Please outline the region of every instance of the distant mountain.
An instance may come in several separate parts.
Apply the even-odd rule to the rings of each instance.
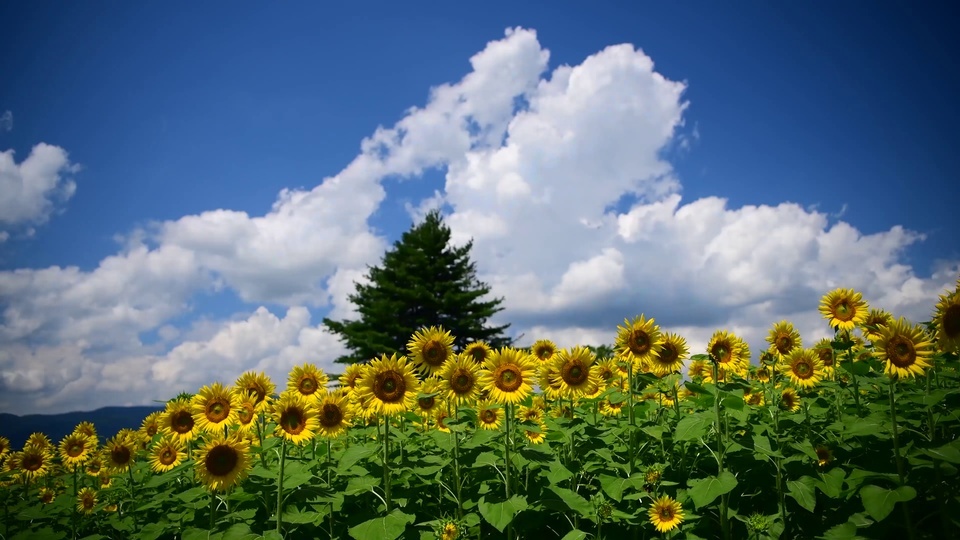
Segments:
[[[8,438],[13,449],[19,450],[31,433],[39,431],[47,435],[54,444],[58,444],[62,438],[72,432],[76,425],[83,421],[93,422],[101,444],[124,428],[139,429],[144,418],[150,413],[163,409],[162,407],[138,406],[136,407],[107,407],[87,412],[75,412],[47,415],[32,415],[18,416],[0,412],[0,435]]]

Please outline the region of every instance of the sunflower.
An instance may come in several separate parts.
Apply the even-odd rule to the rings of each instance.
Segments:
[[[159,423],[161,433],[168,435],[176,436],[183,442],[187,442],[192,440],[196,437],[199,430],[192,413],[190,402],[185,399],[182,398],[173,400],[167,402],[165,411],[161,416]]]
[[[748,345],[739,337],[726,331],[716,331],[712,336],[707,346],[707,352],[714,361],[726,372],[731,372],[744,375],[749,366],[750,354]]]
[[[667,333],[663,335],[662,348],[657,354],[653,355],[648,365],[653,374],[659,377],[663,377],[673,373],[679,372],[682,368],[684,360],[688,353],[688,348],[684,338],[674,333]]]
[[[810,389],[817,385],[821,380],[823,376],[823,365],[818,354],[813,349],[808,349],[796,348],[784,359],[784,363],[780,365],[781,371],[790,378],[791,382],[796,386],[805,389]]]
[[[446,521],[439,530],[439,535],[440,540],[457,540],[460,536],[460,530],[456,522],[450,521]]]
[[[598,377],[603,383],[608,384],[611,380],[620,377],[616,365],[616,361],[611,358],[605,358],[607,359],[598,360],[597,365],[597,373]]]
[[[613,402],[609,397],[600,403],[600,413],[604,416],[619,416],[627,402],[623,401]]]
[[[866,319],[868,312],[868,304],[862,299],[862,294],[852,289],[838,288],[825,295],[822,299],[819,310],[829,322],[831,327],[849,331],[858,325],[862,325]]]
[[[499,430],[504,416],[502,405],[489,400],[484,400],[478,403],[476,411],[477,413],[477,420],[480,428],[490,430]]]
[[[339,380],[341,387],[346,388],[351,391],[355,391],[357,383],[362,375],[364,365],[355,363],[348,366],[340,377]]]
[[[258,413],[256,407],[256,393],[244,391],[234,388],[234,393],[237,399],[237,421],[235,425],[236,429],[242,432],[249,432],[255,430]]]
[[[536,341],[530,348],[531,354],[543,363],[550,362],[558,351],[558,349],[554,342],[550,340],[542,339]]]
[[[781,358],[786,356],[793,350],[802,346],[802,341],[799,333],[792,323],[785,320],[776,323],[770,331],[766,339],[770,346],[768,350],[771,354],[775,354]]]
[[[433,415],[437,408],[445,408],[440,395],[440,381],[435,378],[432,378],[422,382],[416,403],[416,408],[419,416],[426,418]]]
[[[269,377],[265,373],[261,372],[247,371],[240,375],[235,383],[235,387],[256,394],[256,405],[258,412],[265,411],[268,406],[272,396],[276,389],[275,385]]]
[[[830,464],[833,460],[833,455],[831,450],[827,446],[820,445],[815,448],[815,452],[817,457],[818,465],[820,467],[824,467]]]
[[[251,460],[249,454],[249,444],[241,434],[234,433],[227,437],[217,432],[198,449],[194,452],[196,477],[202,483],[211,491],[225,491],[242,481],[247,475],[251,467]]]
[[[81,465],[90,457],[95,450],[96,444],[95,440],[77,432],[73,432],[62,440],[59,447],[61,457],[63,464],[71,468]]]
[[[76,507],[78,512],[85,514],[89,514],[92,513],[97,503],[97,498],[96,491],[88,487],[84,487],[77,493],[77,503]]]
[[[746,404],[753,406],[762,406],[765,402],[764,395],[761,390],[745,390],[743,399]]]
[[[351,424],[354,416],[354,409],[350,404],[347,394],[340,392],[336,392],[328,394],[319,400],[317,405],[318,413],[318,425],[319,435],[328,438],[335,438],[345,433]]]
[[[287,387],[288,390],[297,392],[309,399],[318,399],[327,392],[326,388],[329,382],[328,376],[321,370],[311,363],[304,363],[304,364],[296,366],[290,370]]]
[[[407,347],[414,365],[419,372],[426,376],[437,375],[446,361],[453,356],[453,344],[454,340],[449,331],[445,331],[441,328],[432,326],[427,329],[421,329],[414,334],[408,343]]]
[[[763,365],[758,367],[754,373],[754,377],[761,383],[766,383],[770,381],[772,375],[769,366]]]
[[[436,408],[432,417],[435,425],[438,431],[446,433],[450,433],[451,432],[450,428],[446,425],[446,421],[450,416],[448,410],[444,408],[438,408],[437,410]]]
[[[380,359],[373,360],[365,366],[363,374],[358,383],[357,390],[361,399],[366,401],[366,409],[372,414],[392,415],[411,409],[415,404],[419,391],[420,383],[414,375],[412,364],[408,363],[407,357],[394,354],[389,357],[382,355]]]
[[[153,471],[157,473],[162,473],[171,470],[179,465],[187,456],[183,449],[183,445],[177,437],[166,436],[157,441],[151,450],[149,457],[150,466]]]
[[[779,403],[779,407],[783,410],[791,412],[796,412],[800,407],[800,398],[794,389],[790,387],[787,387],[782,390]]]
[[[571,399],[581,396],[597,388],[599,384],[599,378],[594,364],[597,359],[590,350],[584,347],[577,346],[572,349],[563,349],[557,352],[550,362],[554,367],[554,375],[559,383],[561,395]]]
[[[19,469],[21,476],[29,481],[45,476],[51,471],[53,464],[53,457],[49,449],[33,445],[26,445],[19,454]]]
[[[456,405],[471,404],[478,398],[480,388],[478,381],[480,366],[465,352],[448,360],[444,365],[440,373],[442,391],[445,392],[446,397]]]
[[[885,373],[894,378],[911,378],[915,375],[922,375],[925,369],[931,367],[931,359],[933,355],[933,344],[920,326],[911,325],[905,318],[901,317],[888,325],[880,328],[880,337],[875,343],[875,353],[880,361],[886,361]]]
[[[152,440],[155,435],[160,431],[160,417],[162,413],[161,411],[156,411],[147,415],[144,419],[141,425],[140,431],[144,438],[148,441]]]
[[[85,472],[88,476],[97,477],[103,469],[103,458],[101,452],[96,452],[87,460],[84,468]]]
[[[464,349],[462,353],[472,360],[476,365],[481,365],[493,354],[493,349],[484,341],[476,341],[467,345]]]
[[[832,341],[828,338],[824,338],[815,343],[813,350],[817,355],[823,365],[823,370],[824,378],[831,379],[833,378],[835,371],[835,352],[832,347]]]
[[[0,462],[2,462],[5,457],[10,451],[10,443],[8,438],[0,436]]]
[[[97,476],[99,484],[100,489],[106,489],[111,487],[113,478],[106,470],[102,470]]]
[[[96,439],[97,437],[97,433],[94,424],[88,421],[82,421],[75,427],[74,432],[80,433],[89,437]]]
[[[533,391],[531,383],[535,373],[536,359],[524,351],[509,347],[499,349],[485,363],[479,377],[479,384],[489,392],[489,396],[492,400],[502,404],[517,403],[521,401]]]
[[[526,406],[521,406],[518,411],[517,416],[518,420],[522,422],[528,422],[539,423],[543,422],[545,414],[543,409],[535,406],[528,407]]]
[[[524,428],[523,431],[525,436],[530,443],[535,445],[543,443],[546,439],[546,433],[547,429],[545,423],[539,423],[538,426],[539,430],[533,430]]]
[[[10,452],[6,457],[2,463],[2,468],[0,468],[0,472],[8,476],[8,480],[4,481],[0,486],[6,486],[11,484],[20,480],[20,463],[22,452]]]
[[[55,490],[48,487],[41,487],[39,491],[38,496],[39,500],[44,504],[48,504],[52,503],[55,498],[57,494]]]
[[[682,507],[679,502],[668,496],[663,496],[653,502],[648,511],[649,517],[649,522],[655,527],[658,532],[665,533],[678,527],[684,519]]]
[[[893,321],[892,315],[888,312],[882,309],[870,308],[863,322],[859,326],[864,337],[872,341],[878,339],[880,335],[880,328],[887,325]]]
[[[554,362],[544,364],[541,363],[537,372],[537,384],[547,399],[554,400],[561,398],[561,385],[559,368]]]
[[[34,432],[29,436],[24,445],[25,446],[33,446],[43,450],[52,451],[54,450],[52,443],[48,436],[40,432]]]
[[[103,449],[107,467],[110,471],[115,473],[126,472],[131,466],[135,457],[137,441],[131,437],[127,431],[121,430],[118,434],[108,440]]]
[[[655,320],[651,317],[648,321],[643,314],[631,321],[625,319],[624,326],[618,328],[618,333],[616,341],[616,346],[620,354],[625,360],[634,364],[635,368],[639,367],[648,362],[660,352],[663,339],[660,332],[659,326],[655,325]]]
[[[236,395],[218,381],[210,385],[203,386],[191,400],[191,410],[193,418],[199,429],[208,432],[222,432],[224,428],[237,422],[237,411],[239,404]]]
[[[704,360],[696,359],[691,362],[688,367],[688,376],[695,381],[698,379],[705,380],[709,378],[712,379],[711,369]]]
[[[300,445],[313,439],[319,427],[315,403],[297,392],[288,390],[282,393],[277,401],[272,404],[272,418],[276,424],[275,435],[295,444]]]
[[[939,346],[944,352],[960,352],[960,287],[958,289],[949,294],[940,296],[933,319],[937,327],[937,338]]]

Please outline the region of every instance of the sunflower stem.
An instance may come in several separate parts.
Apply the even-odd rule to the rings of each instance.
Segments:
[[[628,374],[627,384],[628,412],[629,426],[628,430],[629,466],[629,476],[633,475],[635,471],[635,460],[634,433],[635,423],[634,416],[633,387],[634,383],[633,378],[632,361],[626,358]]]
[[[281,444],[280,459],[277,493],[276,518],[276,532],[282,535],[282,505],[283,501],[282,497],[286,450],[286,438],[282,438]]]
[[[75,504],[72,509],[71,524],[71,538],[77,538],[76,528],[77,524],[78,511]],[[74,463],[73,472],[73,495],[76,500],[78,493],[78,466]]]
[[[383,464],[384,488],[385,499],[384,501],[387,514],[391,511],[391,482],[389,460],[389,433],[390,417],[384,414]]]
[[[714,407],[716,419],[717,439],[718,450],[716,454],[718,465],[719,474],[724,473],[724,425],[720,406],[719,391],[714,400]],[[727,517],[728,499],[728,494],[724,493],[721,497],[720,520],[722,537],[726,540],[730,538],[729,526]],[[716,360],[713,363],[713,375],[714,381],[718,381],[718,364]]]
[[[458,509],[458,519],[463,520],[463,511],[461,485],[459,462],[459,435],[457,431],[451,429],[451,434],[454,440],[454,476]],[[459,418],[459,413],[458,408],[453,406],[448,401],[448,415],[453,416],[455,423]]]
[[[895,402],[896,379],[892,379],[888,386],[889,404],[890,408],[894,450],[895,457],[900,486],[906,486],[906,479],[905,468],[900,448]],[[917,537],[906,502],[902,502],[900,506],[902,507],[904,521],[907,525],[909,539],[913,540]]]
[[[216,499],[215,493],[211,491],[210,505],[209,512],[210,510],[209,528],[209,532],[212,533],[215,527]]]
[[[510,473],[511,467],[511,443],[510,439],[511,421],[511,405],[508,403],[504,405],[505,411],[505,435],[504,439],[505,451],[505,492],[507,501],[511,498],[511,477]],[[513,537],[512,523],[507,524],[507,539],[511,540]]]

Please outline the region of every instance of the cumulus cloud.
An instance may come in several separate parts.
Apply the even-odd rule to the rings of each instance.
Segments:
[[[931,276],[919,276],[903,261],[904,250],[924,237],[892,223],[889,230],[867,235],[814,209],[790,203],[732,208],[719,196],[683,201],[681,182],[665,157],[668,148],[688,148],[700,135],[683,136],[686,84],[664,78],[646,53],[628,44],[610,46],[574,65],[547,70],[549,57],[532,30],[512,29],[470,59],[471,69],[461,80],[433,88],[424,106],[412,107],[393,127],[379,127],[360,143],[360,152],[345,168],[309,189],[284,190],[263,216],[216,208],[123,234],[121,251],[89,271],[68,267],[0,271],[0,410],[36,412],[163,399],[217,380],[229,382],[246,369],[264,370],[282,385],[289,367],[309,360],[330,371],[344,347],[318,322],[325,313],[336,320],[357,315],[348,298],[371,264],[377,264],[388,243],[371,229],[370,220],[385,198],[385,181],[413,181],[429,169],[445,170],[444,188],[406,207],[416,220],[431,208],[445,208],[456,244],[472,240],[479,275],[506,304],[494,323],[511,322],[523,345],[545,336],[563,345],[611,343],[624,318],[644,313],[687,338],[693,349],[701,350],[717,327],[740,333],[758,350],[770,325],[783,317],[792,320],[810,343],[828,332],[815,307],[821,294],[837,286],[859,288],[872,303],[918,320],[926,317],[937,293],[957,277],[958,262],[945,262]],[[20,185],[44,186],[44,196],[22,199],[49,201],[67,185],[59,177],[70,168],[63,150],[45,146],[16,167],[10,152],[0,155],[0,171]],[[171,322],[189,313],[198,290],[216,294],[231,288],[251,309],[228,320],[212,320],[196,313],[187,328]],[[148,345],[140,338],[149,331],[159,338]]]
[[[19,225],[40,224],[45,223],[58,204],[65,202],[71,198],[75,192],[77,186],[73,180],[65,176],[76,172],[78,167],[70,163],[67,152],[63,148],[43,143],[33,147],[28,157],[19,164],[15,162],[13,149],[0,153],[0,226],[7,227]]]

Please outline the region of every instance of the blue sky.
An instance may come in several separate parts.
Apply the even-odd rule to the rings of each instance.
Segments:
[[[349,316],[348,285],[400,235],[437,189],[457,238],[475,237],[481,272],[508,301],[502,320],[527,337],[551,337],[562,344],[609,340],[622,319],[646,312],[700,347],[716,327],[737,330],[758,350],[769,325],[788,317],[813,341],[827,330],[812,309],[821,295],[835,286],[857,287],[879,306],[918,319],[928,314],[938,292],[956,279],[960,250],[956,202],[960,69],[950,52],[960,47],[943,8],[897,4],[740,2],[735,10],[717,3],[488,3],[481,9],[446,3],[327,6],[304,3],[175,7],[117,2],[87,5],[36,2],[0,7],[7,29],[0,37],[0,183],[0,329],[0,389],[0,411],[58,411],[92,405],[84,396],[95,389],[99,405],[138,403],[210,382],[222,372],[185,369],[189,364],[215,358],[231,376],[253,367],[281,377],[292,364],[310,360],[328,368],[338,345],[318,324],[325,314]],[[373,170],[360,142],[411,118],[406,137],[394,137]],[[484,114],[492,139],[454,145],[458,121]],[[564,64],[576,73],[569,84],[545,85]],[[430,97],[441,84],[460,96],[451,102]],[[312,192],[334,176],[346,187]],[[550,144],[543,129],[562,138]]]

